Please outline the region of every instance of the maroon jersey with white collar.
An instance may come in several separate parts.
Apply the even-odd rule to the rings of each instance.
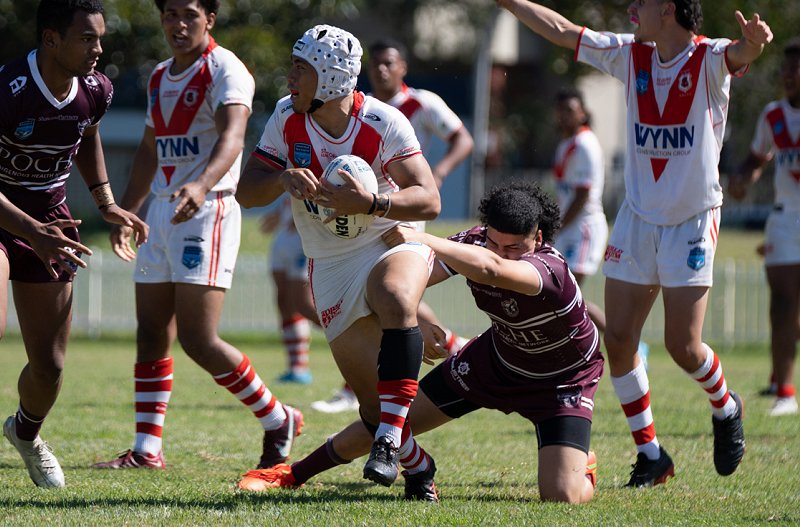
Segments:
[[[66,193],[66,181],[70,173],[73,158],[79,147],[85,128],[98,123],[110,104],[113,94],[112,84],[106,76],[98,72],[86,76],[73,78],[71,88],[67,96],[60,101],[55,98],[45,84],[38,69],[35,49],[25,58],[18,59],[0,68],[0,191],[22,210],[30,214],[35,214],[52,208],[65,201]]]
[[[550,245],[544,244],[540,249],[522,256],[520,260],[530,264],[540,276],[542,287],[538,294],[530,295],[478,283],[467,279],[477,306],[489,316],[492,324],[490,329],[495,351],[501,363],[511,371],[530,378],[547,378],[584,366],[599,349],[599,332],[589,317],[579,288],[562,255]],[[486,228],[478,226],[450,237],[453,241],[482,246],[486,245]],[[448,271],[456,273],[448,267]]]

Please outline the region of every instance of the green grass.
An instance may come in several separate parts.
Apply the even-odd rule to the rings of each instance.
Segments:
[[[746,398],[747,455],[739,472],[725,479],[715,474],[711,457],[710,412],[700,389],[668,359],[663,349],[653,349],[650,374],[654,413],[660,439],[676,461],[676,478],[652,490],[623,489],[634,455],[632,440],[606,376],[598,393],[592,443],[599,460],[599,483],[595,501],[582,507],[538,502],[536,442],[532,427],[522,418],[484,410],[420,437],[420,441],[435,456],[439,470],[436,481],[443,501],[439,506],[403,502],[401,482],[388,489],[368,484],[360,477],[363,459],[320,475],[301,489],[250,495],[233,491],[238,476],[255,463],[260,452],[260,429],[253,416],[177,349],[174,392],[166,422],[165,449],[168,471],[93,471],[87,466],[130,446],[133,432],[132,383],[133,342],[121,338],[92,341],[75,339],[71,342],[62,394],[43,431],[64,466],[68,487],[55,491],[40,490],[31,483],[14,449],[0,439],[0,525],[281,525],[286,526],[433,525],[654,525],[719,526],[763,524],[787,525],[800,523],[800,458],[797,454],[797,417],[771,419],[765,415],[770,401],[755,395],[766,379],[768,366],[765,348],[741,350],[722,356],[729,384]],[[269,385],[283,400],[304,410],[307,426],[295,446],[293,458],[305,455],[355,416],[325,416],[308,408],[311,401],[328,396],[339,384],[340,378],[320,335],[316,335],[311,360],[316,382],[309,386]],[[0,343],[0,406],[7,416],[17,407],[16,378],[25,361],[22,343],[12,336]],[[250,357],[263,379],[270,381],[282,370],[284,359],[279,343],[274,338],[234,340]]]

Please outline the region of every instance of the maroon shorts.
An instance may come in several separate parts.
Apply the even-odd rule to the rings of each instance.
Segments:
[[[536,425],[551,418],[569,416],[592,420],[594,398],[603,369],[604,358],[598,349],[587,364],[580,368],[547,379],[530,379],[508,369],[500,362],[493,347],[491,333],[487,331],[466,345],[459,353],[446,359],[420,381],[420,388],[443,413],[454,419],[479,408],[496,409],[508,414],[515,412],[530,420]]]
[[[31,248],[26,240],[4,230],[0,228],[0,248],[6,255],[9,261],[10,269],[10,280],[24,282],[36,283],[59,282],[69,282],[73,281],[73,275],[61,270],[57,279],[53,278],[47,270],[44,264]],[[43,213],[32,216],[39,221],[46,223],[59,219],[73,219],[66,203],[62,204]],[[76,228],[64,229],[63,233],[69,238],[76,241],[80,241],[79,235]],[[80,258],[82,253],[77,253]]]

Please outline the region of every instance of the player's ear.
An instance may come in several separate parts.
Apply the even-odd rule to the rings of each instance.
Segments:
[[[42,33],[42,46],[49,48],[55,48],[57,44],[56,37],[57,39],[58,32],[52,29],[44,29]]]
[[[206,27],[207,31],[211,31],[215,23],[216,19],[216,14],[214,13],[211,13],[207,14],[207,22]]]
[[[676,6],[674,2],[665,2],[662,6],[661,12],[661,16],[674,16],[675,14]]]

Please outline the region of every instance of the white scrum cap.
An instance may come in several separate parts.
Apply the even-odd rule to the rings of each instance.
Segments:
[[[323,102],[346,95],[354,91],[358,75],[361,69],[362,48],[359,41],[351,33],[336,27],[328,25],[317,25],[305,32],[303,36],[295,42],[292,51],[292,55],[306,61],[316,70],[318,77],[317,91],[314,98]]]

